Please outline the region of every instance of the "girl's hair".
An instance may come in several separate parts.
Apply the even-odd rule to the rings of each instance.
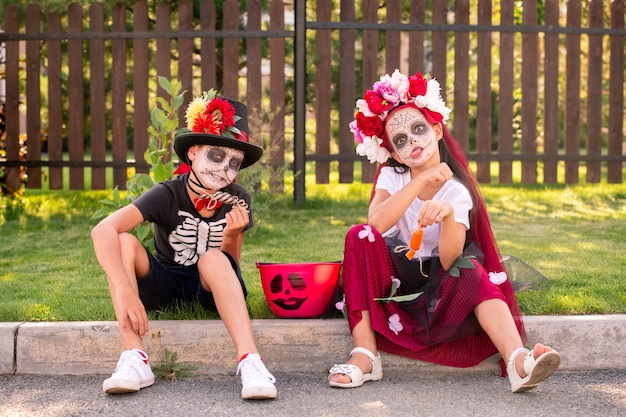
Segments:
[[[476,181],[470,171],[466,160],[460,160],[454,156],[449,148],[448,143],[455,140],[454,138],[445,126],[443,126],[443,137],[438,143],[441,161],[446,163],[450,168],[456,179],[464,185],[469,192],[471,196],[473,204],[470,213],[470,222],[478,208],[477,202],[481,199]],[[404,164],[397,161],[391,156],[386,164],[391,167],[393,167],[395,172],[402,174],[409,171],[409,167]]]

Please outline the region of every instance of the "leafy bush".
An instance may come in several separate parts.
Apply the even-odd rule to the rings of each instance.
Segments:
[[[117,186],[113,191],[112,198],[99,201],[102,207],[93,214],[92,219],[99,220],[129,204],[146,191],[158,183],[172,178],[176,168],[173,161],[168,160],[169,149],[179,124],[178,111],[183,104],[185,91],[182,91],[182,84],[179,80],[171,82],[164,77],[159,77],[158,82],[170,97],[169,101],[162,97],[157,98],[158,106],[151,111],[151,125],[148,129],[150,136],[149,146],[144,155],[144,159],[150,166],[149,173],[135,173],[126,183],[127,192],[123,197]],[[133,232],[144,245],[152,245],[153,228],[149,222],[144,222],[136,227]]]

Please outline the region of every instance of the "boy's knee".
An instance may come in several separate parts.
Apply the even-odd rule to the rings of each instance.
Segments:
[[[206,267],[213,269],[217,267],[230,266],[230,263],[228,259],[221,250],[217,249],[210,249],[200,256],[198,262],[198,269],[202,270]]]
[[[139,247],[138,246],[143,248],[143,247],[137,238],[137,237],[130,233],[126,232],[124,233],[120,233],[119,235],[119,239],[122,250],[122,253],[124,253],[124,249],[129,250]]]

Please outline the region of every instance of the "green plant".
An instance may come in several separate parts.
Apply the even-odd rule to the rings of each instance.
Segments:
[[[192,377],[196,375],[192,372],[198,369],[197,367],[192,365],[177,362],[177,353],[175,352],[171,353],[168,349],[164,349],[164,356],[153,369],[153,371],[157,380],[162,379],[173,381],[175,381],[179,378]]]
[[[150,135],[149,145],[144,154],[144,159],[150,165],[149,173],[135,173],[126,183],[127,192],[123,197],[117,186],[113,191],[112,198],[99,201],[102,207],[93,214],[92,219],[98,220],[129,204],[157,183],[170,179],[173,175],[176,168],[172,160],[168,160],[169,149],[179,124],[178,111],[183,104],[185,91],[182,91],[182,83],[178,81],[171,82],[164,77],[158,77],[158,83],[170,97],[169,101],[161,97],[156,98],[159,105],[151,111],[151,126],[147,127]],[[151,245],[152,227],[147,221],[136,227],[133,231],[137,238],[146,245]]]

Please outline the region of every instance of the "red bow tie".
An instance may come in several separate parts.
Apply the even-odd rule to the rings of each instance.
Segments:
[[[194,202],[195,207],[198,212],[202,211],[205,208],[210,211],[215,210],[222,206],[222,202],[210,198],[206,198],[200,199],[201,198],[196,198],[195,197]]]

